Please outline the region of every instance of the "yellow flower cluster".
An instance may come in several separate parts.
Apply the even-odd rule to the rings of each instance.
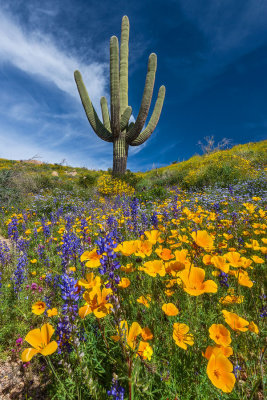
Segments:
[[[102,195],[110,196],[117,195],[132,195],[134,192],[134,188],[129,185],[125,182],[117,178],[113,178],[112,176],[108,175],[102,175],[97,181],[97,186],[98,192]]]

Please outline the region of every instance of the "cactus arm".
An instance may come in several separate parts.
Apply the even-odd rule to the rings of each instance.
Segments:
[[[154,84],[157,65],[157,57],[155,53],[151,53],[149,57],[148,68],[145,85],[140,110],[137,117],[134,127],[129,130],[126,135],[126,139],[127,143],[130,143],[136,139],[140,133],[145,123],[148,114],[153,93]]]
[[[108,106],[106,98],[103,96],[100,101],[102,114],[103,122],[104,125],[107,130],[111,132],[110,121]]]
[[[107,130],[98,117],[98,116],[92,104],[88,94],[85,86],[83,82],[82,77],[79,71],[75,71],[74,74],[75,79],[80,96],[83,106],[87,116],[89,122],[96,134],[103,140],[104,140],[108,142],[112,142],[113,141],[113,137],[111,133]]]
[[[146,128],[139,135],[135,140],[130,143],[131,146],[137,146],[142,144],[150,137],[154,130],[157,124],[160,117],[161,112],[165,96],[165,90],[166,92],[165,86],[161,86],[159,90],[157,100],[152,114],[149,122]]]
[[[134,126],[134,122],[131,122],[128,127],[128,131]]]
[[[114,137],[118,137],[120,133],[120,108],[119,85],[119,50],[118,39],[116,36],[112,36],[110,40],[110,89],[111,111],[111,129]]]
[[[120,101],[121,113],[123,113],[128,105],[128,66],[129,44],[129,20],[127,16],[122,17],[121,31],[121,35],[120,56]]]
[[[130,106],[128,106],[123,113],[121,117],[120,126],[121,133],[124,129],[126,129],[127,126],[132,113],[132,107]]]

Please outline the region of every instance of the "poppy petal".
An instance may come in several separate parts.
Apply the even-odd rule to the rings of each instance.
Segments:
[[[32,346],[37,349],[42,345],[42,337],[40,329],[35,329],[33,330],[32,330],[26,335],[25,340]]]
[[[41,354],[45,356],[49,355],[53,353],[57,350],[58,346],[57,342],[55,341],[53,341],[49,343],[45,348],[40,351]]]
[[[40,351],[36,350],[38,349],[28,348],[26,349],[22,352],[21,359],[23,362],[29,362],[32,358],[32,357]]]

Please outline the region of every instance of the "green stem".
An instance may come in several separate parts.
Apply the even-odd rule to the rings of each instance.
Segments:
[[[68,399],[72,400],[69,396],[66,390],[64,385],[58,376],[52,364],[51,360],[47,357],[45,357],[45,359],[52,371],[54,375],[62,387],[64,392]]]

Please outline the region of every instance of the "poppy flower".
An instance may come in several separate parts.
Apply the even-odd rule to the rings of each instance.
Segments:
[[[229,346],[230,342],[231,344],[231,339],[229,330],[221,324],[212,324],[210,328],[209,329],[209,335],[211,339],[215,341],[216,344],[221,345],[225,347]]]
[[[238,279],[238,283],[242,286],[249,287],[250,289],[253,285],[253,283],[250,278],[247,272],[242,270],[237,271],[239,272],[235,271],[236,272],[235,276],[236,275]]]
[[[83,295],[84,300],[85,299],[87,304],[79,309],[79,314],[82,319],[89,314],[92,313],[98,318],[102,318],[109,314],[111,312],[111,308],[113,307],[111,303],[108,303],[107,296],[112,293],[112,289],[103,288],[102,292],[99,286],[95,288],[90,292],[86,291]]]
[[[193,239],[198,246],[203,248],[206,250],[210,250],[213,248],[213,244],[214,240],[212,236],[208,234],[206,230],[199,230],[197,231],[192,233],[191,235]]]
[[[163,241],[160,236],[161,232],[158,230],[152,230],[150,231],[145,231],[144,233],[147,238],[151,243],[153,245],[157,243],[157,242],[162,243]]]
[[[226,393],[230,393],[233,389],[236,380],[233,371],[233,365],[224,355],[220,354],[216,355],[212,354],[209,360],[207,367],[207,374],[213,385],[221,390]]]
[[[91,289],[95,287],[100,287],[101,285],[101,279],[99,276],[95,276],[93,272],[86,274],[86,279],[81,279],[78,281],[78,285],[86,288],[87,289]]]
[[[177,276],[177,273],[185,269],[185,264],[184,264],[179,261],[172,261],[165,264],[165,268],[167,273],[172,275],[173,276]]]
[[[155,252],[163,261],[169,261],[169,260],[174,258],[174,255],[172,254],[170,249],[166,248],[162,248],[162,246],[158,246],[160,247],[156,249]]]
[[[177,346],[178,346],[185,350],[187,349],[187,345],[188,345],[192,346],[194,343],[193,336],[192,334],[188,334],[189,328],[186,324],[180,323],[174,323],[173,328],[173,338]]]
[[[150,307],[151,297],[150,295],[145,295],[147,296],[140,296],[137,300],[137,302],[142,304],[146,307],[148,308]]]
[[[241,304],[243,302],[244,296],[239,296],[232,294],[234,295],[227,295],[224,297],[220,298],[219,302],[222,304]]]
[[[259,334],[259,329],[257,325],[252,321],[251,321],[248,326],[248,329],[252,332],[254,333]]]
[[[236,314],[231,312],[229,312],[226,310],[222,310],[223,315],[226,322],[233,330],[243,332],[247,331],[248,329],[249,322],[244,319],[240,317]]]
[[[228,261],[231,266],[235,268],[239,268],[242,267],[243,263],[240,253],[233,251],[231,251],[227,253],[222,256]]]
[[[127,321],[124,320],[120,322],[120,326],[118,330],[119,335],[114,336],[110,337],[115,341],[119,341],[121,339],[120,338],[125,341],[130,348],[134,350],[136,347],[137,341],[137,337],[142,333],[142,329],[140,325],[136,322],[133,322],[129,331]]]
[[[216,293],[217,291],[217,284],[212,280],[208,280],[204,282],[205,276],[205,270],[201,268],[195,267],[192,266],[190,269],[186,269],[180,272],[179,275],[184,285],[184,291],[193,296],[197,296],[202,294],[205,293]]]
[[[35,303],[32,306],[32,312],[37,315],[39,315],[43,314],[46,308],[46,306],[45,302],[39,301]]]
[[[264,263],[264,259],[261,258],[257,256],[253,256],[251,257],[254,262],[257,263],[261,264]]]
[[[147,274],[155,278],[158,273],[161,276],[165,276],[166,273],[163,261],[161,260],[152,260],[154,261],[149,261],[143,264],[143,267],[139,267],[139,270],[141,270],[145,272]]]
[[[118,285],[119,287],[126,288],[130,285],[131,282],[130,281],[128,278],[125,278],[123,277]]]
[[[177,261],[184,265],[184,268],[189,268],[191,263],[190,262],[187,257],[188,255],[188,251],[187,249],[183,249],[181,250],[177,250],[174,252],[175,256],[175,261]]]
[[[168,304],[163,304],[162,309],[167,316],[176,316],[179,312],[178,308],[172,303],[166,303]]]
[[[136,240],[137,245],[137,249],[135,253],[135,256],[145,258],[146,256],[150,256],[152,252],[152,243],[148,240],[138,240],[137,242]]]
[[[56,308],[51,308],[53,309],[48,309],[47,311],[47,315],[48,317],[57,316],[58,314],[58,312]]]
[[[144,327],[146,328],[143,328],[141,333],[142,337],[145,341],[150,340],[154,339],[153,338],[153,335],[151,331],[148,327]]]
[[[113,251],[120,252],[125,256],[129,256],[135,253],[137,249],[137,245],[136,241],[132,240],[133,241],[125,241],[118,245]]]
[[[145,359],[151,360],[151,359],[153,352],[152,348],[148,342],[140,341],[137,353],[142,359],[147,360]]]
[[[225,273],[228,273],[229,271],[229,264],[228,264],[223,256],[214,256],[212,257],[211,258],[211,262],[215,267],[219,269]]]
[[[85,265],[89,268],[96,268],[100,266],[101,265],[100,261],[101,255],[98,254],[96,249],[91,250],[93,251],[86,251],[82,254],[80,258],[81,262],[87,261]]]
[[[22,353],[21,358],[23,362],[29,362],[35,354],[39,353],[45,356],[54,353],[57,349],[58,345],[56,341],[49,342],[55,330],[49,323],[42,325],[41,329],[36,329],[32,330],[26,335],[25,340],[33,347],[25,349]]]
[[[233,349],[229,346],[225,347],[223,346],[218,345],[214,346],[208,346],[204,354],[203,352],[202,354],[208,361],[213,353],[216,357],[219,354],[223,354],[224,356],[228,358],[229,357],[233,354]]]

